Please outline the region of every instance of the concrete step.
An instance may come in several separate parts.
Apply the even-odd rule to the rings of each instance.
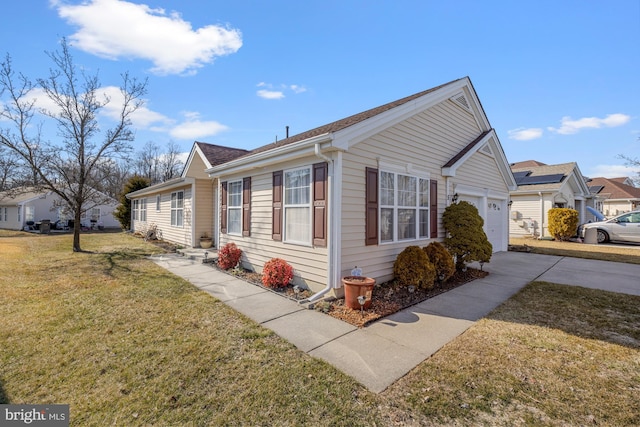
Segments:
[[[210,248],[212,249],[192,248],[183,248],[176,251],[186,258],[194,260],[203,260],[207,259],[210,260],[218,257],[216,249]]]

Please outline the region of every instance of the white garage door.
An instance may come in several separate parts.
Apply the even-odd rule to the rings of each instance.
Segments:
[[[494,252],[501,251],[505,237],[503,231],[504,229],[503,225],[506,218],[502,209],[502,201],[493,199],[488,199],[488,203],[485,216],[483,217],[485,225],[485,230],[488,240],[492,244]],[[471,196],[461,195],[459,198],[460,201],[466,201],[477,208],[482,216],[483,213],[483,209],[478,208],[482,198]]]

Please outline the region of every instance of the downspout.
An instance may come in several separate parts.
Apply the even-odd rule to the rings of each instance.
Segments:
[[[334,274],[337,264],[337,252],[336,243],[334,237],[338,235],[334,231],[337,223],[334,221],[335,203],[335,193],[333,184],[334,182],[333,176],[335,173],[335,164],[333,160],[320,152],[320,144],[316,143],[314,147],[314,154],[319,158],[334,166],[332,169],[332,173],[328,173],[328,179],[331,179],[328,183],[329,197],[329,208],[328,217],[330,234],[329,232],[328,246],[329,252],[328,256],[329,262],[329,267],[327,273],[327,283],[326,287],[305,300],[302,300],[301,303],[313,302],[318,300],[332,289],[332,283],[334,279]]]

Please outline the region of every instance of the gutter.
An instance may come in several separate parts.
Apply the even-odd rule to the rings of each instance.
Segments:
[[[333,287],[332,283],[335,278],[335,272],[338,264],[339,252],[337,245],[337,235],[338,221],[336,221],[336,209],[335,200],[337,200],[335,188],[338,188],[332,184],[340,181],[335,181],[335,164],[334,160],[320,152],[320,143],[315,143],[314,148],[314,152],[315,156],[327,162],[328,164],[333,166],[331,173],[328,173],[328,179],[332,179],[328,185],[329,193],[329,207],[330,211],[328,216],[330,233],[328,243],[329,255],[328,253],[329,265],[326,287],[305,300],[302,300],[301,303],[311,303],[316,301],[329,292]]]

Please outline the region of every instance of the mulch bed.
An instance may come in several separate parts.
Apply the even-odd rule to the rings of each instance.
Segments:
[[[443,283],[435,285],[433,289],[428,290],[416,288],[411,293],[408,287],[399,285],[395,280],[375,285],[373,290],[371,306],[366,310],[355,310],[346,306],[344,299],[328,299],[312,304],[316,310],[353,325],[361,328],[373,322],[465,284],[476,279],[485,277],[490,273],[476,269],[468,268],[463,272],[456,272],[450,279]],[[227,270],[219,269],[213,258],[205,262],[220,271],[238,278],[292,300],[302,300],[312,296],[312,292],[301,288],[297,294],[292,285],[276,289],[267,288],[262,283],[262,274],[241,268]],[[153,243],[169,252],[175,252],[175,246],[159,241],[154,241]]]
[[[366,310],[355,310],[346,306],[344,299],[329,299],[312,304],[313,308],[345,322],[361,328],[375,321],[467,283],[479,278],[485,277],[490,273],[472,268],[468,268],[465,272],[457,272],[448,280],[440,285],[436,284],[433,289],[428,290],[415,288],[411,293],[407,287],[399,285],[396,281],[391,281],[374,286],[371,306]],[[313,295],[311,291],[302,289],[296,296],[293,285],[277,289],[268,288],[263,285],[261,279],[261,274],[242,269],[221,270],[215,263],[210,262],[211,266],[222,272],[236,277],[293,300],[302,300]]]
[[[382,318],[458,287],[464,284],[479,278],[485,277],[490,273],[472,268],[468,268],[465,272],[457,272],[448,280],[440,285],[436,284],[433,289],[428,290],[416,288],[413,292],[409,291],[408,287],[400,285],[394,280],[374,286],[371,305],[368,309],[363,311],[351,309],[345,305],[344,299],[339,299],[317,303],[315,308],[331,316],[361,328]]]

